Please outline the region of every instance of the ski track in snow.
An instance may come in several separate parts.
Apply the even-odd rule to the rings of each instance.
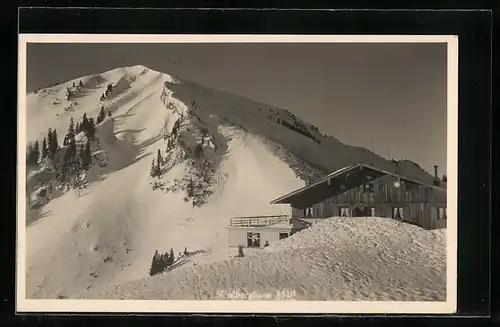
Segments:
[[[276,290],[284,287],[297,289],[300,299],[419,298],[443,298],[442,290],[436,285],[410,291],[417,283],[432,283],[442,277],[442,267],[438,264],[434,273],[408,246],[398,247],[401,243],[384,243],[378,239],[379,228],[368,229],[362,239],[353,228],[335,230],[339,244],[326,244],[321,238],[316,245],[288,251],[271,252],[272,246],[258,256],[230,259],[226,226],[230,217],[239,216],[290,214],[289,208],[269,204],[271,200],[305,184],[300,178],[316,175],[347,163],[343,158],[355,159],[358,150],[311,130],[320,143],[276,123],[278,118],[303,126],[308,125],[282,110],[183,81],[141,66],[132,66],[81,79],[86,86],[73,100],[64,100],[65,87],[76,80],[27,95],[27,139],[41,141],[48,128],[57,129],[60,141],[64,136],[71,117],[80,122],[84,112],[95,118],[102,105],[113,114],[97,126],[98,145],[93,150],[95,155],[105,158],[107,167],[92,167],[88,173],[89,184],[79,197],[72,191],[59,194],[39,210],[30,210],[27,218],[26,293],[28,298],[74,297],[85,293],[100,296],[100,291],[111,287],[115,290],[101,295],[122,298],[214,298],[217,289]],[[215,167],[213,193],[202,207],[196,208],[184,201],[185,193],[153,190],[149,170],[159,148],[165,153],[164,133],[170,133],[176,121],[183,118],[180,131],[188,147],[194,148],[199,132],[206,127],[218,150],[207,150],[205,156]],[[181,252],[186,246],[193,254],[170,272],[147,279],[154,250]],[[193,177],[192,169],[181,157],[160,179],[164,182]],[[412,233],[404,242],[412,242],[425,249],[435,243],[441,256],[439,237],[427,246],[419,238],[429,239],[427,234]],[[405,278],[373,277],[373,271],[386,276],[395,264]],[[109,82],[117,87],[109,99],[99,100]],[[43,170],[32,175],[28,189],[43,177]],[[376,250],[358,249],[355,245],[362,241]],[[279,244],[295,246],[295,235]],[[167,103],[175,104],[175,110],[169,109]],[[372,160],[383,162],[374,154]],[[416,266],[428,269],[421,273]]]

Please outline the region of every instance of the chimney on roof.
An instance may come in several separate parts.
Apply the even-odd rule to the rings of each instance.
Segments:
[[[434,165],[434,174],[436,179],[439,179],[438,174],[438,166],[436,165]]]
[[[395,173],[397,174],[401,173],[400,172],[399,162],[395,160],[392,162],[394,162],[395,168]]]

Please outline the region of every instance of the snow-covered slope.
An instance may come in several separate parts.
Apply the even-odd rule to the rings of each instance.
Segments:
[[[391,219],[370,217],[353,219],[331,218],[273,244],[260,253],[230,260],[192,267],[181,267],[169,273],[123,284],[117,287],[93,290],[75,294],[74,298],[114,299],[224,300],[228,299],[247,300],[250,296],[273,297],[272,299],[353,301],[444,301],[446,297],[446,243],[444,230],[427,231],[414,226],[398,222]]]
[[[176,254],[186,248],[192,253],[191,262],[206,263],[229,258],[226,226],[231,216],[289,214],[286,208],[269,204],[271,200],[304,185],[304,180],[316,177],[347,164],[363,161],[389,168],[390,162],[364,149],[348,146],[331,137],[321,135],[317,129],[286,111],[225,93],[208,89],[141,66],[134,66],[117,69],[97,75],[83,77],[27,95],[27,140],[41,142],[49,128],[58,130],[60,144],[71,120],[80,121],[85,112],[88,117],[96,117],[102,107],[112,115],[96,126],[96,140],[91,145],[93,164],[85,174],[86,187],[78,191],[71,191],[52,181],[67,148],[63,144],[52,162],[47,162],[28,176],[28,194],[50,184],[55,189],[47,196],[48,204],[28,208],[26,265],[27,273],[26,295],[30,298],[66,297],[84,290],[115,285],[146,277],[154,251],[167,252],[171,247]],[[161,177],[149,177],[153,160],[159,149],[165,161],[160,167]],[[426,173],[417,169],[412,176],[425,181],[433,178]],[[86,137],[81,132],[76,138],[78,145],[86,143]],[[104,97],[110,83],[114,90]],[[69,88],[72,97],[65,96]]]

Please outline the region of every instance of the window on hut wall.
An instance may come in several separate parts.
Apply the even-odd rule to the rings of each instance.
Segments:
[[[396,219],[403,219],[404,217],[404,213],[403,208],[398,207],[394,207],[393,210],[393,218]]]
[[[340,210],[340,216],[343,217],[349,217],[350,215],[349,208],[343,207],[339,208]]]
[[[248,232],[247,235],[247,247],[253,247],[260,248],[260,233],[254,233]]]
[[[374,184],[370,182],[371,183],[364,184],[364,192],[367,193],[374,193]]]
[[[447,217],[446,208],[440,207],[438,209],[438,217],[437,219],[439,220],[448,218]]]
[[[281,240],[285,238],[289,237],[289,233],[284,232],[280,232],[279,235],[279,240]]]
[[[367,203],[371,203],[373,200],[374,188],[374,184],[371,182],[370,182],[363,185],[363,201]]]

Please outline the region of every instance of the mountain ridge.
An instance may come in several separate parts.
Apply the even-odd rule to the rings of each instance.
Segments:
[[[177,83],[183,83],[204,89],[207,92],[212,92],[238,98],[255,104],[256,106],[268,108],[272,110],[281,110],[294,119],[299,118],[289,111],[274,105],[269,105],[257,100],[245,96],[232,94],[228,92],[211,87],[180,77],[171,75],[167,73],[158,71],[141,64],[115,68],[99,74],[93,74],[71,79],[63,83],[51,87],[54,87],[66,83],[76,82],[80,80],[92,79],[96,77],[113,80],[112,74],[121,73],[135,76],[150,72],[161,75],[168,76],[168,80]],[[322,136],[324,138],[330,139],[335,143],[354,149],[359,152],[368,152],[369,154],[365,160],[371,160],[379,161],[373,164],[379,164],[384,161],[390,162],[391,161],[364,147],[350,145],[339,140],[333,136],[321,133],[317,127],[310,123],[303,121],[301,118],[300,121],[306,124],[308,128],[315,132],[316,137]],[[431,183],[434,178],[433,174],[422,169],[415,161],[405,159],[393,160],[399,164],[402,173],[410,171],[409,175],[424,182]],[[326,174],[341,167],[328,167],[321,173]],[[423,172],[412,172],[413,169],[404,166],[412,166],[420,169]],[[385,169],[395,170],[395,164],[389,166],[383,165]],[[39,89],[38,92],[45,90],[50,87]],[[359,155],[363,161],[364,155]],[[378,158],[372,159],[373,154]],[[421,176],[413,176],[416,174]]]

